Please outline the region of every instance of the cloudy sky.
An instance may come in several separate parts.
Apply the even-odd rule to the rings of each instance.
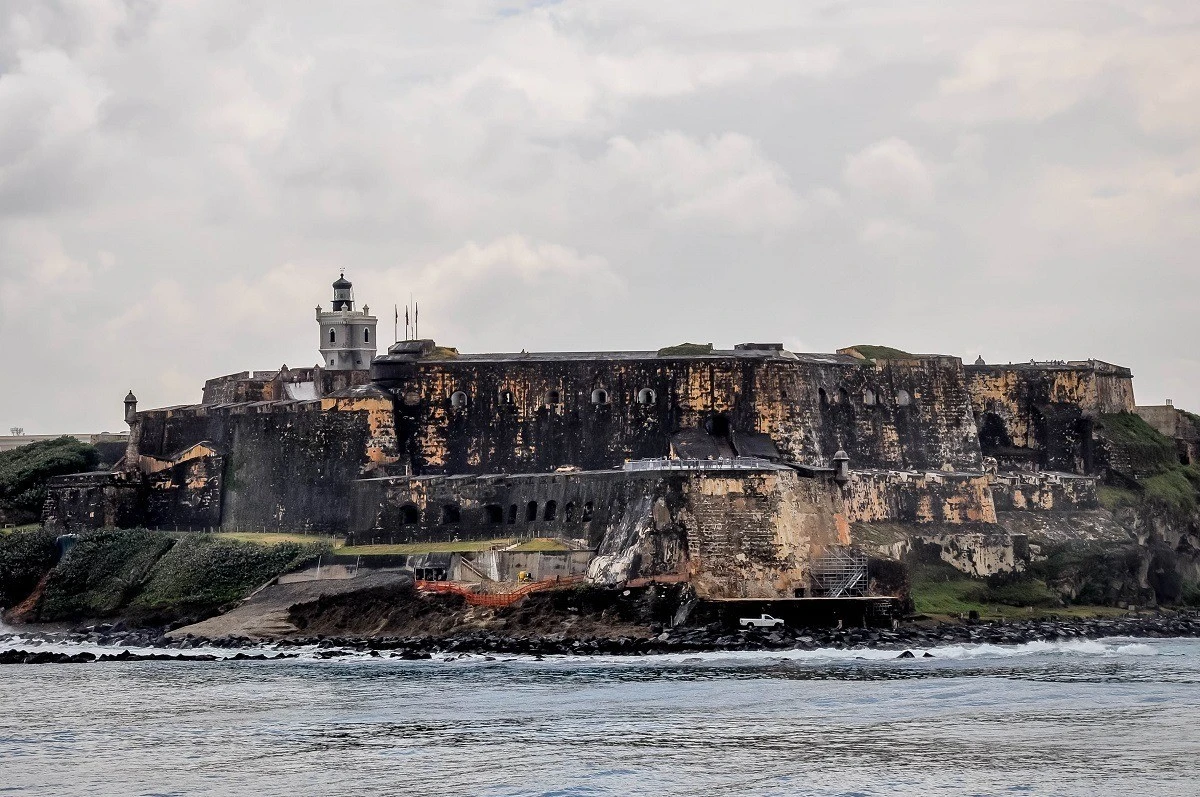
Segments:
[[[0,338],[7,363],[0,378],[0,426],[45,432],[120,430],[122,397],[132,387],[146,407],[198,401],[204,378],[234,371],[315,364],[319,337],[312,311],[342,267],[390,337],[392,304],[419,296],[424,334],[465,351],[655,348],[680,342],[778,341],[807,352],[866,342],[996,361],[1096,357],[1132,367],[1139,401],[1200,407],[1200,271],[1200,4],[1193,2],[1014,0],[1010,2],[536,2],[190,2],[5,0],[0,6]]]

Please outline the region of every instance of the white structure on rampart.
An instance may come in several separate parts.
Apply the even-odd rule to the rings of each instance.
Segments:
[[[320,350],[323,367],[327,370],[366,370],[377,353],[376,329],[377,319],[369,314],[369,307],[364,305],[361,311],[355,310],[352,283],[344,278],[344,273],[333,284],[334,291],[331,311],[325,311],[320,305],[316,309],[316,318],[320,326]]]

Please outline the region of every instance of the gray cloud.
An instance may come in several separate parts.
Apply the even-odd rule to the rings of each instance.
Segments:
[[[917,2],[858,4],[612,2],[408,4],[46,2],[15,0],[0,7],[0,331],[9,363],[0,398],[0,423],[38,431],[118,429],[123,392],[132,386],[148,407],[194,401],[208,375],[316,362],[317,334],[311,313],[341,266],[381,317],[414,292],[422,298],[422,330],[464,350],[656,347],[688,339],[722,344],[769,338],[814,351],[868,341],[998,361],[1099,356],[1134,368],[1139,400],[1200,406],[1195,346],[1200,193],[1200,13],[1190,4],[1019,2],[988,6]]]

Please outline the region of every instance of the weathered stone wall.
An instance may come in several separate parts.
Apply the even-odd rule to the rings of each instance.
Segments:
[[[1132,376],[1128,369],[1096,361],[966,366],[964,370],[983,454],[997,459],[1003,469],[1043,469],[1088,474],[1095,472],[1092,432],[1094,420],[1101,414],[1134,410]]]
[[[947,356],[875,364],[840,355],[804,355],[728,352],[705,357],[658,357],[654,353],[409,357],[379,358],[372,368],[377,383],[395,394],[398,437],[415,473],[545,472],[567,465],[589,470],[618,466],[625,460],[667,456],[676,433],[703,429],[718,437],[731,430],[735,449],[741,433],[769,434],[784,459],[811,464],[825,464],[838,448],[846,449],[855,465],[904,468],[981,467],[982,462],[960,360]],[[592,400],[602,390],[603,401]]]
[[[746,475],[711,476],[689,480],[680,517],[687,530],[690,580],[698,596],[708,598],[740,598],[803,597],[810,586],[811,562],[832,547],[850,544],[849,526],[833,488],[822,480],[801,478],[793,471],[780,470]]]
[[[854,470],[846,487],[845,500],[850,520],[854,522],[873,522],[896,521],[925,524],[930,523],[995,523],[996,519],[988,475],[980,472],[906,472],[871,470]]]
[[[790,597],[809,586],[809,560],[831,546],[849,544],[849,531],[835,487],[823,480],[804,478],[791,469],[757,471],[614,471],[478,477],[385,477],[362,480],[355,485],[353,540],[429,541],[537,536],[557,536],[585,539],[598,551],[588,574],[602,584],[649,578],[689,579],[703,597]]]
[[[212,491],[218,488],[222,495],[219,524],[227,528],[347,531],[349,519],[349,496],[352,482],[364,474],[394,464],[396,450],[391,399],[368,387],[318,400],[176,407],[138,413],[131,446],[141,457],[168,461],[176,454],[204,440],[212,443],[225,454],[223,482],[199,481],[181,473],[174,482],[175,522],[164,505],[149,514],[149,521],[169,527],[184,524],[185,518],[215,526]]]
[[[286,365],[277,371],[255,372],[245,371],[213,378],[205,382],[201,404],[218,404],[289,400],[288,386],[309,383],[316,398],[370,383],[369,371],[365,369],[353,370],[329,370],[319,367],[289,369]]]
[[[94,472],[55,477],[50,481],[42,519],[45,526],[68,531],[77,531],[110,527],[131,528],[144,524],[145,508],[145,486],[140,474],[128,474],[108,472]]]
[[[181,462],[148,475],[146,481],[143,524],[150,528],[198,530],[220,527],[222,516],[222,490],[224,478],[225,459],[222,455],[200,457]]]
[[[1098,479],[1070,474],[1043,473],[1016,473],[1000,474],[992,478],[992,498],[997,512],[1026,511],[1037,511],[1072,512],[1098,509],[1097,487]]]

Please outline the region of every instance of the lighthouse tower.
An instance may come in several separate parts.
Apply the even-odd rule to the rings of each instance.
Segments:
[[[345,279],[343,272],[333,284],[332,311],[325,311],[320,305],[316,309],[316,318],[320,326],[320,350],[323,367],[327,370],[367,370],[377,353],[376,334],[377,319],[369,314],[369,307],[365,306],[361,311],[356,310],[351,282]]]

